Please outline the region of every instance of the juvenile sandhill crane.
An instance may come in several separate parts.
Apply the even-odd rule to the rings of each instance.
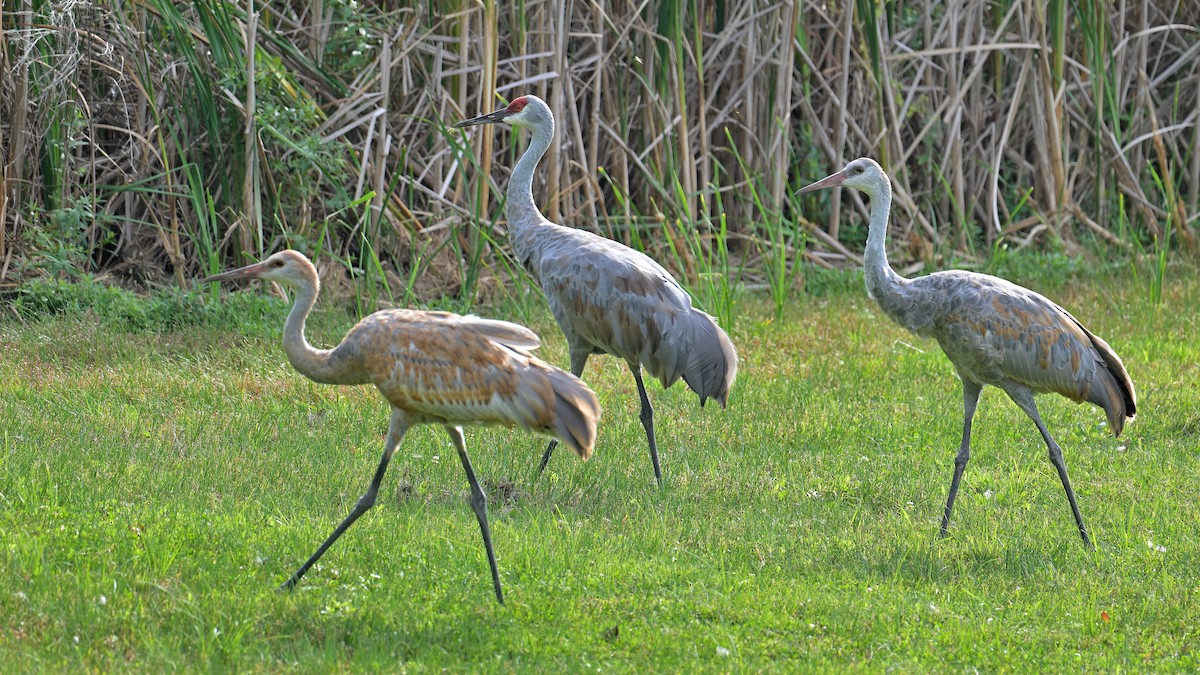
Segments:
[[[1033,396],[1054,391],[1078,403],[1089,401],[1104,409],[1110,431],[1119,437],[1126,421],[1136,414],[1135,389],[1119,357],[1106,342],[1090,332],[1069,313],[1044,296],[994,276],[964,271],[943,271],[909,280],[893,272],[886,258],[885,241],[891,198],[890,180],[876,161],[862,157],[847,164],[843,170],[805,187],[800,192],[839,186],[852,187],[870,196],[870,219],[864,266],[867,291],[891,319],[915,334],[935,338],[954,366],[962,382],[964,410],[963,432],[939,535],[945,536],[959,483],[969,457],[971,422],[984,384],[1001,388],[1033,420],[1049,449],[1049,456],[1059,475],[1084,544],[1093,548],[1069,480],[1062,452],[1040,418]]]
[[[560,439],[586,460],[592,452],[600,410],[595,394],[577,378],[532,356],[528,351],[539,346],[539,338],[527,328],[506,322],[440,312],[397,309],[375,312],[357,323],[335,349],[314,349],[304,337],[304,323],[319,293],[319,278],[312,263],[299,252],[284,249],[261,262],[210,277],[202,282],[255,278],[280,282],[296,289],[296,299],[284,326],[284,350],[294,368],[313,381],[329,384],[374,384],[391,406],[391,415],[382,458],[367,490],[346,517],[312,555],[280,588],[289,590],[354,521],[373,506],[388,464],[406,431],[415,424],[443,424],[456,449],[471,488],[471,506],[478,518],[498,602],[504,602],[486,511],[486,497],[477,480],[468,457],[461,424],[517,426]]]
[[[737,356],[731,341],[712,316],[692,307],[690,296],[663,267],[646,255],[614,241],[583,230],[566,227],[548,221],[537,208],[532,195],[533,172],[552,141],[555,125],[550,108],[538,96],[519,96],[505,108],[454,124],[455,128],[502,122],[532,130],[532,140],[509,177],[505,210],[511,244],[518,261],[538,280],[549,306],[568,343],[571,372],[580,377],[590,354],[609,354],[625,360],[634,377],[640,397],[640,420],[646,433],[656,481],[660,486],[662,481],[653,422],[653,411],[641,374],[642,366],[666,388],[682,378],[698,396],[702,407],[710,396],[724,408],[737,371]],[[540,476],[557,444],[551,440],[537,469]]]

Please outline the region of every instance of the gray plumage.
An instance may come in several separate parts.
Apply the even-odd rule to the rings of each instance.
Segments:
[[[611,354],[626,361],[637,382],[642,408],[640,417],[646,432],[656,479],[662,484],[653,426],[653,413],[641,376],[642,366],[667,388],[682,378],[704,404],[710,397],[724,407],[737,370],[737,354],[730,340],[713,317],[693,307],[690,296],[663,267],[643,253],[592,233],[551,223],[540,213],[532,197],[532,181],[535,168],[552,141],[555,123],[549,107],[537,96],[521,96],[501,110],[458,123],[455,127],[502,122],[532,129],[531,145],[519,160],[509,180],[506,207],[510,239],[516,258],[539,282],[549,306],[569,345],[571,373],[580,376],[590,354]],[[539,467],[539,474],[556,446],[552,440]]]
[[[1038,293],[993,276],[963,271],[944,271],[909,280],[896,274],[886,260],[885,239],[892,192],[889,179],[877,163],[865,157],[850,162],[843,170],[806,187],[801,192],[841,185],[861,190],[871,198],[871,218],[864,264],[867,290],[889,317],[915,334],[936,339],[963,381],[964,415],[963,435],[942,522],[941,535],[945,535],[961,476],[969,458],[971,423],[983,385],[1000,387],[1033,420],[1048,447],[1050,458],[1059,474],[1084,544],[1092,546],[1083,522],[1060,449],[1043,424],[1033,399],[1036,394],[1055,392],[1078,402],[1091,402],[1105,410],[1109,428],[1116,437],[1136,412],[1136,397],[1133,384],[1117,354],[1064,309]]]

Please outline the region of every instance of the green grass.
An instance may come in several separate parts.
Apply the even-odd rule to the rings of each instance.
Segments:
[[[929,671],[1193,670],[1199,668],[1200,376],[1200,284],[1189,269],[1172,275],[1160,307],[1147,304],[1140,282],[1097,276],[1044,288],[1122,354],[1138,388],[1140,415],[1119,441],[1105,435],[1101,411],[1051,396],[1038,399],[1043,416],[1061,444],[1097,551],[1082,548],[1056,475],[1033,425],[999,391],[987,389],[976,418],[973,450],[948,540],[935,539],[961,425],[960,385],[936,344],[909,336],[882,316],[861,290],[830,280],[821,296],[794,296],[779,321],[769,298],[747,296],[734,336],[743,358],[730,410],[700,409],[681,385],[665,392],[652,384],[666,485],[655,489],[631,377],[614,358],[594,358],[585,373],[605,409],[596,454],[588,464],[560,451],[538,482],[531,478],[545,441],[526,432],[468,429],[468,450],[492,500],[491,519],[508,606],[496,604],[464,477],[444,433],[435,427],[410,431],[392,463],[380,503],[348,532],[292,594],[274,591],[330,531],[365,488],[378,460],[387,421],[386,406],[372,389],[314,385],[289,368],[278,342],[283,303],[266,302],[246,333],[226,319],[169,330],[124,330],[86,310],[0,325],[0,662],[6,672],[79,669],[577,671],[885,670]],[[311,339],[323,345],[337,339],[351,322],[339,311],[323,310],[312,321]],[[565,365],[563,340],[543,309],[533,325],[546,340],[543,357]]]

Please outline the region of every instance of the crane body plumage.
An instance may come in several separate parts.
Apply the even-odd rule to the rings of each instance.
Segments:
[[[545,293],[550,310],[563,331],[572,354],[610,354],[625,360],[632,367],[638,363],[667,388],[683,378],[703,402],[710,396],[725,407],[729,389],[725,364],[737,361],[730,345],[729,352],[710,353],[705,350],[730,344],[710,316],[694,308],[686,291],[660,266],[644,254],[617,256],[609,254],[611,241],[590,233],[547,223],[544,248],[525,259]]]
[[[472,489],[472,506],[480,522],[498,601],[504,602],[486,514],[486,498],[471,468],[462,433],[462,425],[499,425],[520,427],[557,438],[586,460],[593,450],[600,411],[596,395],[579,379],[529,354],[541,344],[536,334],[519,324],[443,312],[402,309],[381,310],[364,318],[332,350],[311,347],[304,334],[305,320],[320,290],[315,268],[301,253],[284,250],[256,264],[207,278],[204,282],[249,278],[280,281],[296,288],[296,299],[284,327],[284,348],[289,361],[301,374],[319,383],[350,385],[373,384],[391,406],[392,414],[383,456],[372,483],[347,518],[284,586],[291,588],[350,524],[372,506],[388,463],[405,432],[413,425],[430,423],[444,425],[458,451]]]
[[[1036,394],[1057,393],[1077,402],[1091,402],[1105,409],[1109,428],[1115,436],[1121,433],[1129,411],[1124,382],[1128,377],[1114,351],[1063,308],[1038,293],[990,275],[955,270],[939,272],[908,281],[902,288],[876,299],[889,317],[915,334],[935,339],[962,379],[1003,388],[1022,385]]]
[[[737,371],[737,354],[732,343],[713,317],[692,306],[691,297],[661,265],[645,254],[593,233],[552,223],[538,209],[532,195],[533,172],[553,139],[554,121],[549,107],[536,96],[521,96],[501,110],[457,123],[456,127],[502,122],[532,129],[531,143],[513,170],[507,189],[506,216],[515,258],[538,280],[551,310],[568,343],[571,373],[580,376],[590,354],[610,354],[626,361],[636,380],[642,408],[640,417],[646,432],[656,479],[661,483],[652,409],[640,374],[643,367],[666,388],[681,379],[697,394],[702,406],[710,397],[725,408]],[[556,444],[552,440],[539,467],[539,473],[546,464]]]
[[[909,280],[892,270],[886,258],[885,241],[891,198],[890,181],[879,165],[866,157],[851,161],[843,170],[804,188],[800,192],[841,185],[858,189],[871,198],[871,215],[864,264],[867,291],[888,317],[911,332],[936,339],[963,382],[964,429],[940,532],[945,535],[960,479],[969,458],[971,423],[983,385],[992,385],[1005,391],[1034,421],[1048,447],[1051,460],[1059,473],[1083,542],[1091,546],[1059,447],[1046,429],[1034,402],[1035,394],[1058,393],[1074,401],[1094,403],[1105,411],[1109,429],[1117,437],[1136,412],[1136,397],[1132,381],[1115,351],[1059,305],[1038,293],[994,276],[965,271],[942,271]]]

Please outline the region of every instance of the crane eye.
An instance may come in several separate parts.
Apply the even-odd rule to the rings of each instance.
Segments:
[[[285,263],[281,260],[277,260],[273,262],[273,266],[276,267],[282,267]]]

